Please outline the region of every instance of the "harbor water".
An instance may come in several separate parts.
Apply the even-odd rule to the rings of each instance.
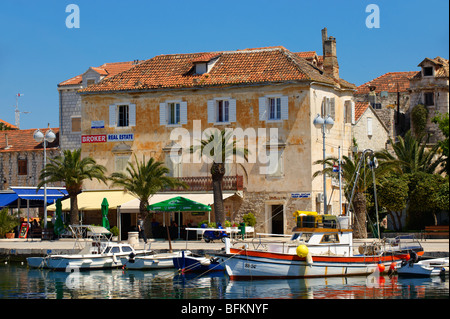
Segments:
[[[127,270],[120,269],[74,272],[70,273],[27,268],[26,263],[11,263],[0,265],[0,299],[194,299],[198,300],[215,299],[237,299],[241,300],[252,299],[449,299],[448,277],[418,278],[406,278],[395,276],[379,276],[375,274],[368,276],[343,277],[308,279],[292,279],[240,281],[231,281],[222,271],[204,274],[190,274],[180,275],[175,269],[163,270]]]

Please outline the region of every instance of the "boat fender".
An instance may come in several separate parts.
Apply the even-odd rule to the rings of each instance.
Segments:
[[[308,254],[306,256],[306,260],[307,264],[311,266],[313,264],[313,260],[312,256],[310,252],[308,252]]]
[[[300,258],[304,258],[308,255],[309,251],[308,247],[305,245],[299,245],[298,247],[297,245],[296,252],[297,254]]]
[[[131,263],[135,263],[135,256],[136,256],[132,251],[129,255],[129,260],[127,260]]]
[[[117,265],[118,261],[118,260],[115,254],[113,254],[112,258],[115,264],[116,263]]]
[[[388,275],[391,276],[395,272],[397,264],[395,263],[397,262],[392,262],[390,265],[388,272]]]

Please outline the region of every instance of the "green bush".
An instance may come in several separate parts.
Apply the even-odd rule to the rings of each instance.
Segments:
[[[252,227],[256,225],[256,219],[253,213],[249,213],[243,216],[243,220],[247,226],[251,226]]]
[[[5,208],[0,211],[0,238],[6,237],[5,236],[5,234],[10,232],[14,230],[15,227],[19,224],[16,218],[8,214],[8,208]]]

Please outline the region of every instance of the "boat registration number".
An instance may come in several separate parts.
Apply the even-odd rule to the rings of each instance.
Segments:
[[[257,268],[256,267],[256,266],[255,264],[245,263],[244,264],[244,268],[253,269]]]

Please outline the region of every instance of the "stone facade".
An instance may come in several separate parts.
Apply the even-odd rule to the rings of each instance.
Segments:
[[[449,60],[438,57],[434,59],[425,58],[418,66],[422,68],[410,81],[410,86],[409,90],[411,98],[411,108],[419,104],[425,105],[428,111],[428,119],[425,131],[430,135],[429,143],[435,143],[445,138],[437,125],[431,121],[437,114],[444,114],[449,112]],[[413,122],[411,123],[412,128],[414,132]]]
[[[144,62],[136,71],[141,77],[131,75],[135,70],[126,71],[112,81],[102,82],[79,92],[82,97],[82,156],[90,156],[106,167],[109,173],[122,169],[128,161],[134,161],[134,154],[139,159],[153,157],[168,164],[169,151],[175,142],[181,145],[186,142],[180,132],[188,133],[188,145],[202,138],[201,133],[208,128],[242,130],[246,136],[246,145],[255,157],[262,152],[266,154],[272,145],[278,159],[275,171],[271,174],[261,173],[269,164],[259,160],[230,164],[228,174],[244,176],[244,187],[241,200],[225,201],[226,210],[229,205],[229,218],[239,221],[243,215],[252,212],[257,218],[256,232],[289,233],[294,225],[293,212],[297,210],[313,210],[323,214],[323,204],[318,199],[323,191],[323,180],[311,176],[322,167],[313,163],[322,158],[322,132],[312,124],[316,114],[330,114],[336,123],[326,134],[326,156],[337,156],[339,146],[345,156],[351,151],[351,122],[346,120],[346,110],[352,101],[354,86],[337,77],[338,67],[335,57],[330,61],[324,56],[328,71],[319,71],[282,47],[252,49],[214,54],[195,54],[160,56]],[[190,87],[177,87],[172,80],[167,82],[172,87],[164,88],[162,82],[154,90],[147,87],[145,76],[155,73],[140,71],[146,68],[151,68],[161,60],[165,60],[161,67],[171,71],[164,71],[154,66],[153,72],[163,72],[158,81],[163,81],[173,73],[185,69],[178,81],[184,81],[193,77]],[[211,164],[204,161],[196,163],[185,150],[182,155],[187,157],[176,170],[178,176],[210,176]],[[244,70],[246,82],[235,84],[227,84],[235,77],[229,73],[218,76],[219,69],[235,72],[232,68],[263,66],[267,71]],[[229,101],[229,121],[217,121],[217,101]],[[308,80],[286,80],[303,67],[306,73],[317,74],[318,81]],[[280,105],[279,118],[268,121],[268,104],[272,98]],[[248,76],[277,76],[276,72],[283,72],[283,78],[275,82],[263,79],[258,82],[250,82]],[[329,203],[329,213],[339,214],[338,192],[334,192]],[[212,64],[211,73],[196,74],[196,63],[208,61],[207,71]],[[87,182],[85,187],[91,189],[106,189],[110,187],[96,182]],[[179,105],[179,120],[172,124],[168,119],[176,113],[174,105]],[[122,79],[133,79],[134,89],[126,90]],[[202,81],[226,81],[226,84],[207,86]],[[92,120],[105,122],[104,128],[92,128]],[[261,128],[267,136],[248,136],[251,131],[258,132]],[[327,182],[327,194],[331,195],[333,186],[330,178]],[[324,45],[336,45],[335,39],[330,37]],[[278,132],[276,138],[270,138],[270,128]],[[267,69],[267,65],[278,66],[273,69]],[[116,84],[122,89],[114,89]]]
[[[368,102],[356,102],[357,116],[356,122],[353,128],[353,136],[357,143],[359,150],[362,151],[366,149],[371,149],[374,151],[379,151],[385,149],[389,140],[390,135],[388,130],[376,111],[372,108]]]

